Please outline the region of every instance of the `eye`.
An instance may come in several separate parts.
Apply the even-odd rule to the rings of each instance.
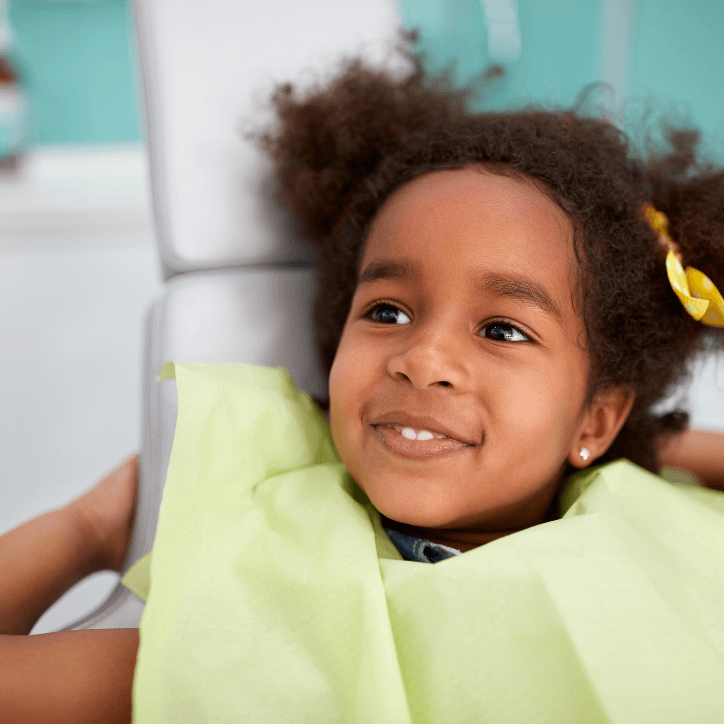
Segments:
[[[516,327],[508,322],[500,321],[494,321],[484,326],[480,331],[480,335],[488,339],[505,342],[532,342],[531,338]]]
[[[377,303],[368,311],[367,316],[373,321],[385,324],[409,324],[411,321],[408,315],[397,307],[391,304],[385,303]]]

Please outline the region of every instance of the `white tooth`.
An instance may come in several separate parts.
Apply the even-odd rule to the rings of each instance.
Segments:
[[[434,434],[426,430],[421,430],[417,435],[417,440],[430,440],[434,438]]]
[[[411,428],[407,427],[403,427],[401,431],[400,430],[401,435],[407,439],[412,440],[416,440],[417,436],[416,431]]]

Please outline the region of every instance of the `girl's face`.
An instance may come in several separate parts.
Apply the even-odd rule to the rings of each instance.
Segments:
[[[407,184],[392,195],[374,221],[363,253],[358,284],[330,375],[330,416],[333,436],[343,462],[377,509],[391,520],[428,529],[446,529],[474,533],[517,530],[543,521],[569,457],[576,453],[584,412],[589,359],[579,345],[585,338],[583,324],[573,309],[571,283],[575,263],[571,225],[565,214],[534,183],[488,173],[479,167],[430,173]]]

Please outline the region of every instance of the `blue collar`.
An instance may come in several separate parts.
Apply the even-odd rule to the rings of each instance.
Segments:
[[[440,561],[461,554],[460,550],[450,547],[414,537],[406,535],[392,529],[384,528],[390,539],[405,560],[422,562],[427,563],[435,563]]]

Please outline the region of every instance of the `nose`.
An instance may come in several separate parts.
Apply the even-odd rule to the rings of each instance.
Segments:
[[[408,381],[417,389],[425,389],[431,386],[456,388],[461,391],[470,380],[471,374],[468,364],[466,340],[461,335],[436,327],[431,326],[419,329],[399,341],[400,345],[389,357],[387,365],[387,373],[396,380]]]

